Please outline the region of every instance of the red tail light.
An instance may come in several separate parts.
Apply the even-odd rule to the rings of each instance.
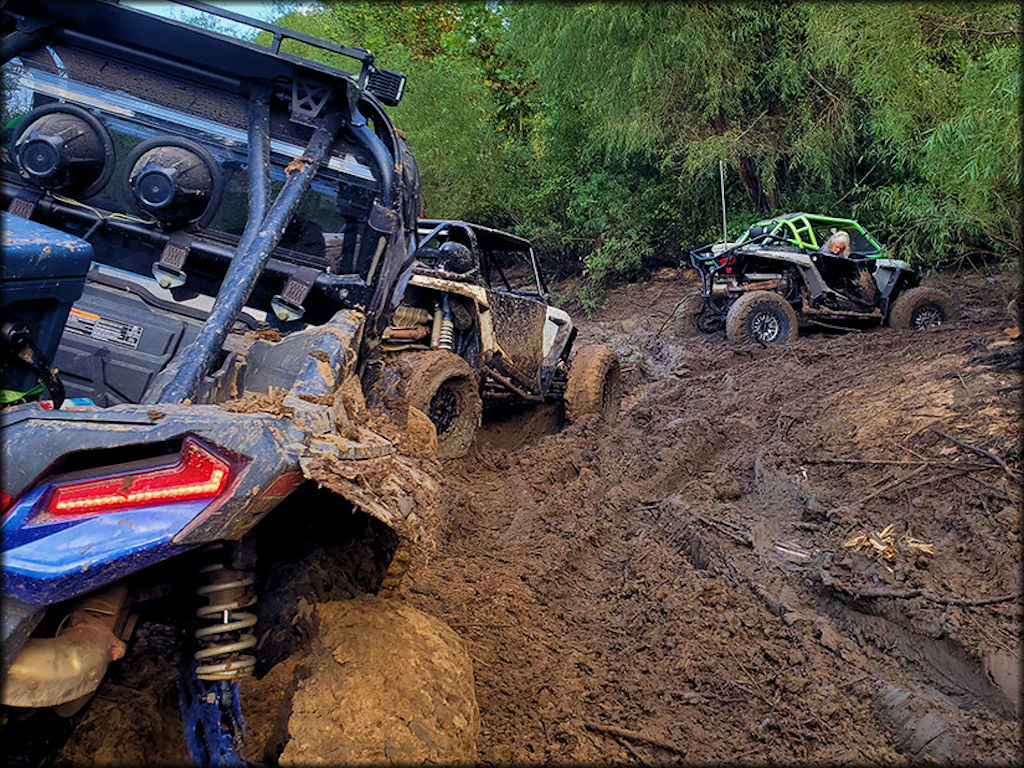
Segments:
[[[230,478],[230,465],[195,440],[186,438],[176,464],[168,466],[108,476],[101,479],[76,481],[58,484],[53,487],[46,502],[45,511],[54,515],[63,516],[115,511],[157,504],[192,500],[213,499],[219,495]]]
[[[6,491],[0,490],[0,513],[4,512],[10,507],[14,500]]]

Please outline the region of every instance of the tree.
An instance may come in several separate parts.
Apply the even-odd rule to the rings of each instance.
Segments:
[[[807,210],[859,217],[903,256],[934,263],[966,249],[1009,255],[1020,251],[1020,9],[1010,4],[850,4],[790,2],[707,5],[676,3],[336,3],[311,14],[292,13],[281,22],[326,39],[369,47],[383,66],[409,73],[407,96],[392,112],[419,158],[429,214],[509,227],[534,240],[540,253],[565,271],[582,268],[594,284],[641,276],[646,268],[682,262],[688,250],[719,236],[718,166],[725,163],[731,235],[772,212]]]
[[[494,106],[485,79],[482,43],[501,26],[498,16],[483,3],[459,5],[444,3],[354,2],[328,4],[318,13],[286,15],[277,23],[321,38],[348,45],[358,45],[373,51],[378,65],[408,74],[408,84],[401,104],[389,110],[416,155],[421,173],[425,213],[438,217],[509,221],[511,215],[503,190],[507,185],[501,149],[503,142],[492,120]],[[325,53],[287,42],[285,48],[347,69],[352,63],[333,59]]]

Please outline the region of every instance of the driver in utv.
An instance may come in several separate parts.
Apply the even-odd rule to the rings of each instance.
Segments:
[[[851,254],[851,243],[850,236],[846,231],[840,230],[830,235],[830,236],[820,250],[820,253],[848,258]]]

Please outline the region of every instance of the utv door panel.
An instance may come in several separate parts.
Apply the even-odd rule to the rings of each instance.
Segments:
[[[495,341],[504,353],[504,361],[507,371],[515,381],[533,393],[539,389],[545,324],[547,315],[545,304],[540,300],[503,291],[487,290],[487,297],[494,315],[494,329]]]

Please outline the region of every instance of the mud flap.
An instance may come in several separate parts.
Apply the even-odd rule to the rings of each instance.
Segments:
[[[245,762],[237,752],[245,733],[245,725],[241,710],[237,683],[225,681],[212,682],[200,680],[195,675],[196,666],[193,662],[182,666],[179,678],[179,703],[186,746],[193,764],[207,766],[246,766]]]
[[[337,494],[359,509],[389,526],[403,539],[419,543],[432,541],[439,504],[440,477],[432,463],[398,454],[390,442],[363,430],[359,443],[336,436],[314,440],[298,461],[304,477]]]

